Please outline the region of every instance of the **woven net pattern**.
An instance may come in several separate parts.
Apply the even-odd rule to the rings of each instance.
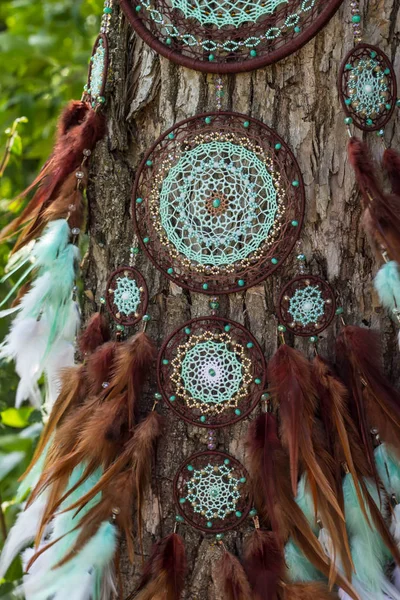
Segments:
[[[155,265],[180,286],[208,293],[225,293],[248,287],[268,276],[286,257],[298,236],[303,214],[304,194],[300,172],[293,156],[284,143],[268,128],[257,121],[248,121],[244,115],[220,113],[215,115],[200,116],[176,125],[173,131],[163,135],[148,153],[138,172],[134,193],[135,225],[144,248]]]
[[[289,282],[283,289],[281,294],[278,308],[278,312],[281,323],[298,335],[306,336],[309,335],[314,335],[324,330],[331,322],[335,314],[335,300],[333,292],[329,285],[323,280],[318,277],[307,275],[297,277]]]
[[[209,318],[190,321],[177,330],[164,343],[159,355],[158,364],[158,374],[159,386],[165,400],[178,416],[196,425],[212,428],[224,426],[244,418],[254,407],[258,401],[265,382],[265,365],[262,352],[254,338],[239,324],[219,318]]]
[[[165,44],[169,57],[179,62],[181,54],[193,62],[205,61],[204,70],[215,62],[221,66],[218,72],[241,70],[247,69],[239,66],[244,63],[250,65],[258,58],[257,66],[273,62],[293,52],[315,34],[329,19],[340,4],[341,0],[222,0],[216,2],[209,2],[205,0],[141,0],[135,5],[141,8],[131,20],[132,24],[151,46],[153,37]],[[193,64],[193,68],[199,68],[199,64]],[[235,63],[240,67],[235,70]]]
[[[146,283],[141,273],[132,267],[122,267],[111,274],[107,284],[106,293],[106,300],[109,312],[118,323],[126,325],[132,325],[140,320],[146,311],[148,297]]]
[[[188,523],[199,529],[214,533],[224,531],[238,526],[246,516],[251,506],[251,500],[248,489],[248,476],[243,466],[231,456],[217,452],[205,452],[190,457],[181,467],[175,479],[175,497],[180,513]]]
[[[396,100],[395,79],[392,66],[387,56],[377,47],[361,44],[346,56],[342,66],[340,79],[342,102],[348,115],[352,117],[355,124],[363,130],[374,130],[384,127],[393,112]]]

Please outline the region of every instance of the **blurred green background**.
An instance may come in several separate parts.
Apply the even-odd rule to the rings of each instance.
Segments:
[[[68,100],[80,98],[86,77],[92,44],[99,30],[103,4],[102,0],[0,0],[0,229],[4,227],[22,207],[13,200],[33,179],[51,151],[58,115]],[[2,361],[0,368],[0,549],[4,541],[5,530],[10,528],[20,507],[15,498],[19,476],[25,471],[41,428],[40,414],[27,406],[17,410],[13,407],[17,380],[12,365]],[[4,580],[0,582],[0,598],[12,598],[12,591],[22,574],[19,561],[15,561]],[[2,276],[12,242],[0,244],[0,276]],[[5,338],[9,324],[9,319],[0,319],[0,342]],[[10,283],[0,284],[0,300],[5,297]]]

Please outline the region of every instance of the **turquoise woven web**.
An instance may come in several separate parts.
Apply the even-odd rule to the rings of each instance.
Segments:
[[[311,323],[317,323],[319,318],[324,315],[325,309],[325,300],[322,298],[321,291],[318,286],[313,286],[309,285],[304,288],[296,290],[293,296],[290,298],[288,312],[295,322],[299,322],[304,326],[305,326]]]
[[[230,514],[235,511],[237,503],[240,498],[240,493],[238,489],[240,481],[232,475],[233,468],[225,465],[216,466],[209,464],[200,470],[193,470],[191,479],[186,483],[188,495],[182,499],[190,502],[196,513],[202,513],[203,516],[208,519],[216,518],[223,519]]]
[[[160,195],[160,213],[161,223],[169,240],[181,254],[190,260],[203,265],[219,266],[232,264],[245,258],[260,247],[267,239],[276,218],[278,206],[278,200],[273,178],[266,165],[255,153],[244,147],[225,141],[213,141],[201,144],[183,153],[176,164],[170,169],[162,184]]]
[[[90,75],[90,94],[92,98],[96,98],[100,96],[103,84],[105,69],[105,58],[106,54],[105,49],[103,45],[103,40],[100,38],[95,52],[91,59],[92,63]]]
[[[358,61],[356,65],[352,68],[348,85],[348,92],[352,107],[356,113],[361,113],[365,116],[370,116],[381,111],[385,101],[385,93],[389,91],[388,81],[382,70],[377,71],[376,68],[380,68],[380,63],[372,58],[366,59],[363,58]]]
[[[228,401],[234,397],[241,387],[243,378],[242,371],[242,365],[236,354],[229,349],[226,344],[210,341],[197,344],[187,352],[182,362],[181,375],[186,391],[199,402],[207,404],[219,404]]]
[[[257,2],[246,0],[238,0],[234,1],[222,0],[216,3],[205,0],[170,0],[173,8],[180,9],[186,17],[195,19],[202,25],[214,25],[219,29],[225,26],[231,26],[238,27],[244,23],[255,22],[262,16],[274,13],[277,7],[284,4],[288,4],[288,0],[266,0],[263,2]]]
[[[119,312],[127,316],[136,313],[141,301],[140,291],[135,280],[125,277],[119,277],[116,281],[117,284],[113,296],[113,300]]]

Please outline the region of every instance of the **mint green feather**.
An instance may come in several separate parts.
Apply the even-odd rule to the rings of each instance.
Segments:
[[[400,275],[398,262],[390,261],[382,266],[375,277],[374,281],[374,285],[383,306],[390,310],[400,306]]]
[[[374,454],[378,472],[381,479],[386,489],[389,494],[395,494],[398,502],[400,502],[400,466],[397,459],[386,444],[382,442],[375,450]]]
[[[297,582],[320,581],[324,580],[323,576],[304,555],[292,539],[289,539],[284,549],[285,557],[285,561],[288,568],[288,573],[289,577],[292,582]]]
[[[307,475],[303,474],[299,481],[297,491],[296,502],[304,514],[314,534],[318,535],[319,531],[319,527],[316,520],[314,504],[309,488]]]
[[[357,578],[368,591],[376,594],[376,599],[382,598],[382,590],[384,579],[384,568],[390,556],[381,537],[376,529],[366,521],[359,504],[353,479],[350,473],[344,477],[343,489],[346,524],[349,535],[353,561]],[[365,480],[368,490],[379,507],[379,495],[376,486],[372,481]],[[366,511],[369,518],[369,511],[366,504]],[[370,523],[374,523],[371,518]]]

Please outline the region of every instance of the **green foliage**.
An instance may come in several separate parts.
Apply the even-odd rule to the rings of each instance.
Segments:
[[[51,151],[57,119],[64,105],[71,99],[80,99],[86,79],[91,47],[98,32],[103,5],[102,0],[0,0],[0,54],[1,58],[0,81],[0,230],[21,210],[21,203],[14,199],[34,178]],[[3,542],[2,528],[11,527],[20,506],[15,500],[19,479],[28,465],[41,428],[40,413],[29,407],[14,409],[14,399],[18,380],[11,364],[2,363],[0,367],[0,500],[2,508],[0,515],[0,549]],[[12,582],[20,578],[22,574],[19,561],[15,561],[7,574],[6,581],[0,583],[0,598],[11,598]],[[0,275],[4,272],[12,241],[0,245]],[[9,319],[0,319],[0,341],[5,337],[10,322]],[[5,297],[10,283],[0,283],[0,300]]]

